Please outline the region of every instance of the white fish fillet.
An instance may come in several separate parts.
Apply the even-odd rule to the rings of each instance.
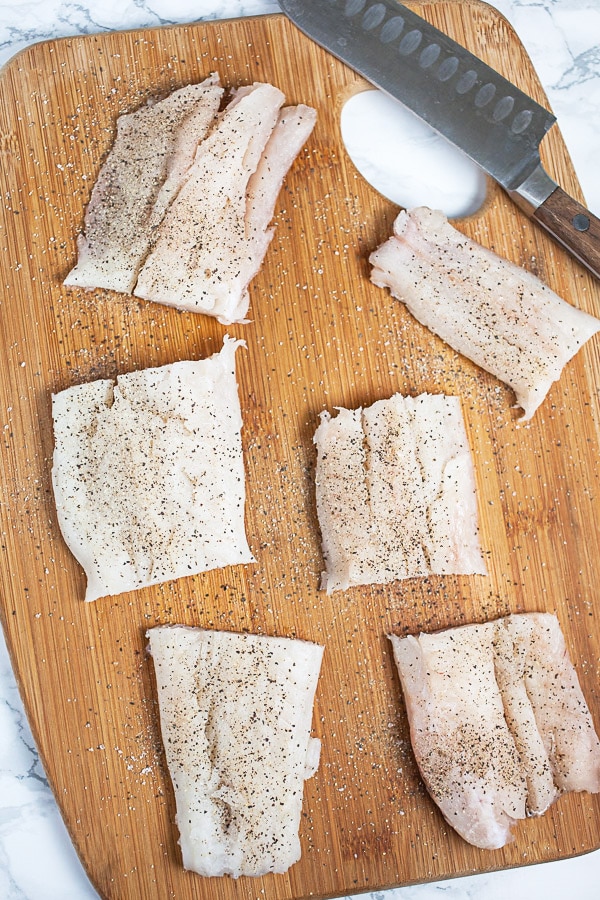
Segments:
[[[362,410],[340,409],[335,419],[325,412],[313,438],[317,448],[316,496],[326,569],[320,586],[329,592],[360,584],[385,583],[398,579],[431,574],[487,574],[478,539],[478,519],[473,468],[459,398],[424,394],[415,398],[396,395]]]
[[[556,787],[559,792],[580,791],[600,792],[600,744],[574,667],[569,657],[562,632],[555,616],[548,614],[510,616],[506,623],[515,644],[520,640],[525,643],[524,682],[542,741],[546,751]],[[528,625],[532,620],[533,626],[529,633]]]
[[[162,738],[176,799],[177,817],[184,867],[205,876],[259,876],[270,872],[283,873],[301,857],[299,830],[304,780],[317,772],[321,742],[310,736],[313,704],[323,653],[322,646],[301,640],[211,631],[180,626],[161,626],[147,631],[157,679]]]
[[[121,375],[116,380],[101,380],[71,387],[53,396],[55,444],[52,476],[58,519],[65,541],[87,574],[87,601],[223,566],[253,562],[244,529],[245,480],[240,431],[242,423],[235,372],[235,351],[243,342],[225,338],[223,349],[206,360],[180,362]]]
[[[525,676],[526,668],[530,666],[529,647],[536,622],[531,614],[497,621],[495,630],[494,645],[495,677],[503,699],[506,722],[512,734],[521,762],[522,770],[526,783],[526,809],[528,814],[535,815],[542,814],[558,796],[559,792],[555,783],[552,769],[528,693]]]
[[[495,680],[493,647],[494,625],[487,623],[449,630],[438,634],[401,638],[390,636],[402,684],[409,719],[412,746],[425,784],[446,819],[464,839],[478,847],[493,849],[503,846],[509,837],[511,823],[525,816],[526,791],[515,746],[505,721],[501,694]]]
[[[600,321],[564,301],[532,274],[470,240],[449,224],[443,213],[424,208],[399,213],[395,221],[393,236],[371,254],[371,280],[376,285],[389,288],[393,296],[404,303],[415,318],[456,350],[513,388],[526,420],[531,418],[566,365],[584,343],[600,329]]]
[[[199,146],[185,182],[158,229],[153,247],[140,273],[134,293],[138,297],[183,309],[215,316],[222,324],[243,321],[249,306],[248,285],[260,268],[273,233],[268,227],[283,178],[315,125],[315,110],[305,106],[281,109],[285,98],[281,91],[271,85],[257,83],[239,91],[221,116],[217,126]]]
[[[130,293],[134,288],[139,270],[148,253],[153,235],[193,158],[198,142],[205,137],[218,111],[223,92],[216,76],[211,75],[201,83],[187,86],[168,95],[165,99],[118,118],[115,141],[95,183],[85,217],[83,234],[78,237],[78,261],[65,279],[65,285],[89,288],[104,288]]]
[[[496,850],[511,840],[511,828],[518,819],[543,813],[561,793],[574,790],[600,791],[600,744],[572,663],[569,659],[558,620],[553,614],[512,615],[494,622],[458,627],[434,634],[404,637],[390,636],[404,694],[415,756],[425,784],[449,824],[466,840],[478,847]]]
[[[312,131],[316,122],[316,109],[301,104],[293,107],[285,107],[280,111],[278,119],[265,147],[257,167],[248,182],[246,196],[245,234],[248,247],[246,267],[242,269],[240,280],[244,285],[238,301],[235,316],[242,317],[247,313],[249,303],[248,286],[259,270],[275,231],[274,227],[268,228],[274,213],[276,201],[286,175]]]

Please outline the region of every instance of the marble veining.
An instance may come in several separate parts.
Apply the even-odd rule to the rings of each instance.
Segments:
[[[0,633],[0,899],[5,900],[92,900],[97,897],[77,858],[48,786],[20,700],[4,640]],[[600,216],[600,179],[597,174],[597,161],[600,156],[600,0],[495,0],[493,4],[512,24],[531,57],[558,120],[590,209]],[[275,12],[279,9],[273,0],[89,0],[74,3],[67,0],[14,0],[0,3],[0,66],[20,49],[35,41],[71,35]],[[525,900],[562,900],[570,895],[580,900],[597,900],[600,895],[600,851],[579,858],[526,867],[507,871],[363,895],[368,900]]]

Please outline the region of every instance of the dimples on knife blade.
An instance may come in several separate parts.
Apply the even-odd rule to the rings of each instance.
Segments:
[[[391,0],[370,3],[366,0],[282,0],[281,7],[293,22],[319,43],[378,87],[400,100],[421,118],[458,146],[507,190],[515,190],[539,165],[539,143],[556,119],[553,115],[478,58],[407,8]]]

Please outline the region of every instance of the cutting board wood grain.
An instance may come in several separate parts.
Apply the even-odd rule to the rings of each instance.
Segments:
[[[578,354],[531,423],[519,426],[511,392],[420,327],[401,305],[369,282],[368,254],[389,232],[398,210],[363,181],[345,152],[338,123],[343,102],[367,84],[277,16],[93,36],[41,43],[20,53],[3,70],[0,81],[1,200],[0,219],[0,406],[2,498],[1,614],[14,668],[41,757],[75,846],[98,892],[103,898],[256,898],[271,900],[338,895],[566,857],[600,846],[600,799],[586,794],[565,796],[543,817],[518,823],[514,842],[498,852],[468,846],[447,827],[422,786],[411,754],[405,711],[386,633],[436,629],[524,610],[556,611],[598,728],[600,625],[597,603],[600,342],[595,339]],[[61,282],[75,259],[75,242],[94,180],[113,139],[117,115],[217,70],[228,87],[263,79],[282,87],[289,101],[315,105],[319,123],[281,190],[275,217],[277,233],[251,289],[250,324],[225,328],[212,320],[103,291],[66,290]],[[225,331],[248,342],[238,355],[247,485],[247,533],[257,561],[85,605],[84,577],[58,532],[50,479],[52,450],[51,393],[73,384],[185,358],[201,358],[219,349]],[[301,830],[302,858],[285,876],[207,880],[183,871],[174,822],[174,802],[161,747],[152,664],[146,653],[145,630],[158,623],[174,623],[302,637],[326,645],[314,716],[314,733],[323,743],[320,771],[306,784]],[[322,562],[314,496],[315,451],[311,441],[322,409],[363,406],[395,393],[454,392],[461,395],[476,471],[483,543],[490,577],[431,577],[325,595],[317,589]],[[465,233],[538,274],[567,301],[600,315],[600,286],[491,184],[482,210],[457,224]],[[479,2],[442,0],[414,7],[535,97],[547,103],[524,49],[500,14]],[[544,164],[565,191],[582,196],[559,131],[555,126],[543,144]]]

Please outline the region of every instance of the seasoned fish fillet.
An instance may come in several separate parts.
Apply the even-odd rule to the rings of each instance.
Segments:
[[[330,592],[359,584],[384,583],[398,579],[431,574],[487,574],[478,539],[478,523],[474,476],[459,398],[424,394],[415,398],[398,395],[358,410],[340,409],[334,419],[325,411],[313,439],[317,447],[316,498],[326,569],[320,586]]]
[[[503,699],[506,722],[512,734],[521,762],[522,771],[526,782],[526,812],[531,815],[541,815],[559,795],[552,769],[528,693],[525,673],[530,664],[529,649],[535,623],[532,614],[500,620],[496,624],[494,638],[495,677]]]
[[[403,688],[409,720],[412,746],[425,784],[446,819],[464,839],[478,847],[493,849],[503,846],[509,838],[511,826],[515,820],[525,816],[526,788],[514,742],[505,721],[502,697],[495,678],[493,644],[494,626],[491,622],[449,630],[438,634],[401,637],[391,636],[394,654]]]
[[[576,671],[570,659],[558,621],[555,616],[548,614],[513,615],[505,622],[515,645],[524,643],[524,681],[539,732],[546,752],[558,792],[581,791],[600,792],[600,745],[587,704],[580,687]]]
[[[516,614],[488,623],[464,626],[432,634],[404,637],[390,636],[404,694],[415,756],[425,784],[447,821],[467,841],[481,848],[496,849],[511,840],[511,827],[518,819],[543,813],[561,793],[574,790],[600,791],[600,744],[574,668],[568,656],[558,620],[553,614]]]
[[[240,279],[244,286],[237,304],[238,310],[236,315],[240,317],[246,314],[249,302],[248,285],[259,270],[275,231],[269,224],[273,216],[278,195],[286,175],[312,131],[316,121],[316,110],[303,104],[292,107],[285,107],[280,111],[277,121],[264,149],[257,167],[248,182],[246,195],[245,234],[248,250],[245,265],[241,270]]]
[[[323,653],[321,646],[303,640],[211,631],[180,626],[161,626],[148,630],[157,683],[162,737],[174,790],[184,867],[205,876],[259,876],[270,872],[283,873],[301,857],[299,830],[304,780],[317,772],[321,742],[310,736],[313,704]]]
[[[281,110],[285,96],[272,85],[258,83],[238,91],[207,138],[199,146],[184,184],[166,214],[156,234],[153,247],[140,273],[134,293],[141,298],[215,316],[224,324],[243,321],[249,305],[248,284],[260,268],[273,232],[268,227],[284,176],[314,127],[316,112],[305,105]]]
[[[244,530],[245,481],[240,432],[242,423],[235,373],[235,351],[242,342],[225,338],[223,349],[206,360],[180,362],[118,376],[117,381],[101,380],[72,387],[52,396],[55,439],[52,479],[59,523],[65,541],[87,574],[87,601],[223,566],[253,561]]]
[[[197,145],[206,135],[218,111],[223,92],[216,76],[212,75],[199,84],[187,86],[172,93],[164,99],[118,118],[116,138],[94,186],[84,220],[84,233],[78,237],[78,261],[65,280],[65,285],[92,288],[100,287],[128,293],[133,290],[139,270],[148,252],[154,232],[193,158]]]
[[[600,329],[600,321],[564,301],[532,274],[470,240],[450,225],[443,213],[424,208],[401,212],[395,221],[393,236],[370,255],[372,283],[390,289],[392,295],[404,303],[415,318],[460,353],[510,386],[515,392],[517,404],[523,408],[525,420],[530,419],[544,399],[554,381],[558,380],[565,365],[585,342]]]

